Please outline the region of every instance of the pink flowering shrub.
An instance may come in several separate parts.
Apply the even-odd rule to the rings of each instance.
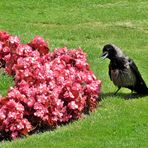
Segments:
[[[19,38],[15,36],[11,36],[5,32],[0,32],[0,59],[1,67],[4,67],[6,73],[14,77],[15,86],[9,89],[7,96],[0,98],[0,139],[14,139],[23,135],[26,135],[41,128],[54,128],[59,125],[78,119],[85,113],[92,111],[96,108],[97,100],[100,93],[101,81],[96,79],[87,62],[86,55],[80,48],[78,49],[69,50],[66,48],[60,48],[56,49],[52,52],[50,52],[47,44],[44,39],[38,36],[33,39],[30,43],[26,44],[22,44]]]

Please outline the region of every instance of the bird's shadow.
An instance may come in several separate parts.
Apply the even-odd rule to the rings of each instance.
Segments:
[[[146,95],[142,95],[135,93],[128,93],[130,94],[122,93],[118,93],[115,95],[114,93],[108,92],[110,93],[102,93],[100,97],[100,100],[107,99],[105,98],[112,97],[120,97],[126,100],[133,99],[138,99],[145,96]]]

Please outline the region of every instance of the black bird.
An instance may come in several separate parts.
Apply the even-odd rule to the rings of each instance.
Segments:
[[[106,58],[110,59],[109,70],[109,74],[110,78],[113,82],[118,88],[115,94],[122,88],[120,87],[124,87],[129,89],[133,92],[134,91],[139,94],[143,95],[147,95],[148,93],[148,89],[137,67],[133,60],[129,58],[130,57],[124,55],[121,49],[116,46],[112,44],[108,44],[103,47],[103,54],[100,56],[104,59]]]

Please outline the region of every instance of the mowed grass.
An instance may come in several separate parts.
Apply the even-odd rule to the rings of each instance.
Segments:
[[[109,79],[108,72],[109,60],[102,61],[99,57],[102,51],[102,47],[107,43],[113,43],[121,47],[126,54],[133,58],[139,69],[146,83],[148,84],[148,0],[142,0],[91,0],[37,0],[39,1],[31,0],[24,1],[22,0],[6,0],[1,0],[0,5],[0,30],[5,30],[12,34],[17,35],[21,38],[23,43],[29,42],[34,36],[39,35],[45,38],[49,43],[51,51],[56,47],[62,47],[75,48],[82,47],[84,51],[88,54],[88,61],[97,78],[102,79],[102,101],[98,103],[98,107],[95,112],[80,120],[52,131],[33,135],[25,138],[16,140],[11,142],[7,141],[0,143],[0,147],[6,148],[46,147],[97,147],[130,147],[144,148],[148,147],[148,97],[141,97],[134,99],[126,99],[130,96],[130,91],[126,89],[122,89],[116,97],[111,94],[115,92],[116,88]],[[8,88],[13,85],[12,80],[13,79],[1,74],[0,79],[0,94],[6,95]]]

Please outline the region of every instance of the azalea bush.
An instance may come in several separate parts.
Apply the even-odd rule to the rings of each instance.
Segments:
[[[51,52],[50,51],[47,44],[43,38],[37,35],[30,43],[26,44],[22,44],[19,38],[16,36],[9,35],[7,32],[0,32],[0,67],[4,68],[6,73],[14,78],[14,86],[9,89],[7,95],[4,97],[0,97],[0,139],[14,139],[21,136],[31,133],[44,128],[55,128],[60,125],[81,118],[83,114],[93,111],[96,107],[97,101],[100,93],[101,81],[97,79],[94,74],[91,70],[86,58],[86,54],[80,49],[75,49],[69,50],[66,48],[58,48]]]

